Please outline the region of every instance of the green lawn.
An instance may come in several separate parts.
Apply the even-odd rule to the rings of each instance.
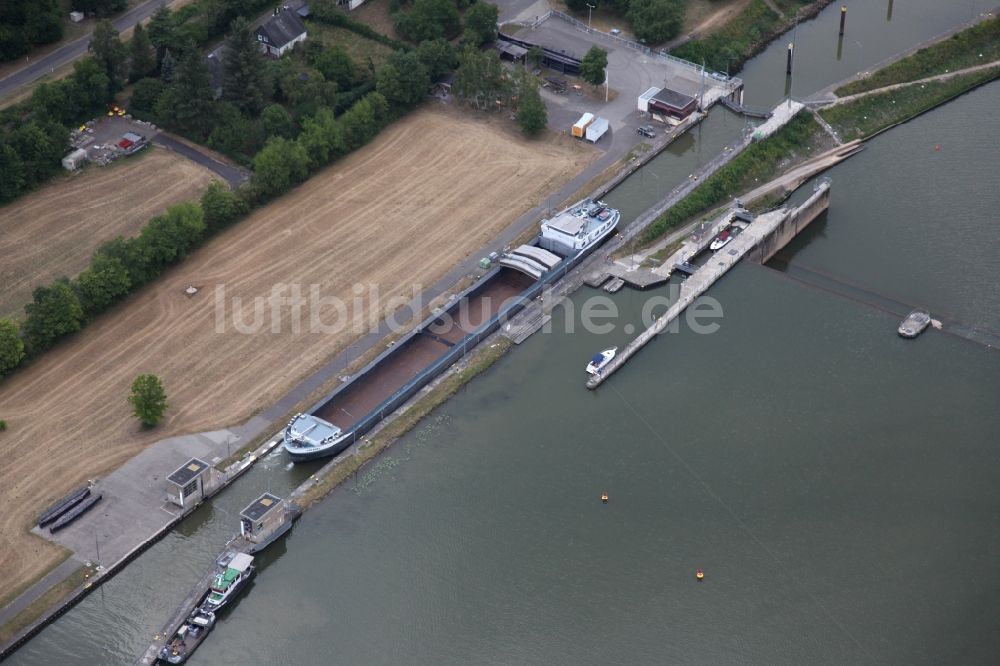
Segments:
[[[889,85],[913,81],[944,73],[994,61],[1000,60],[1000,17],[995,17],[956,34],[941,42],[920,50],[909,56],[889,65],[867,77],[841,86],[834,92],[841,97],[876,89]]]
[[[393,53],[393,49],[386,45],[366,38],[356,33],[344,28],[327,25],[316,21],[310,21],[307,25],[308,33],[311,39],[316,39],[328,47],[339,45],[352,57],[359,68],[367,72],[369,58],[376,68]]]
[[[820,115],[834,127],[845,141],[867,137],[889,126],[912,118],[990,80],[1000,77],[1000,65],[990,69],[957,76],[947,80],[918,84],[882,93],[877,93],[849,102],[819,110]]]

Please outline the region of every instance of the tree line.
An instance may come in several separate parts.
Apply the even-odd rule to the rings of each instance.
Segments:
[[[683,27],[684,16],[688,0],[566,0],[567,7],[572,11],[586,14],[590,7],[606,9],[619,15],[626,19],[636,37],[651,44],[657,44],[667,41],[680,34]]]
[[[279,77],[271,95],[292,107],[292,113],[265,96],[268,78],[254,71],[260,55],[245,22],[236,19],[229,40],[223,99],[212,100],[204,60],[196,48],[181,49],[179,57],[171,63],[170,36],[159,29],[166,23],[160,18],[143,31],[127,47],[109,31],[92,45],[93,56],[79,64],[84,69],[96,68],[106,86],[121,85],[126,79],[138,77],[134,95],[142,96],[141,83],[150,79],[158,93],[147,97],[155,104],[174,104],[177,128],[212,141],[225,112],[260,122],[264,146],[252,156],[253,176],[248,184],[233,192],[216,182],[211,184],[198,202],[178,203],[150,220],[137,238],[116,237],[97,248],[87,269],[73,279],[63,277],[35,290],[21,323],[0,319],[0,377],[64,339],[184,258],[208,238],[259,206],[291,189],[328,164],[371,141],[388,124],[417,105],[426,96],[432,77],[450,70],[456,60],[451,44],[441,39],[429,40],[411,48],[395,51],[376,71],[359,91],[357,81],[367,78],[341,50],[314,48],[296,56],[313,66],[327,86],[296,88],[302,81],[294,69]],[[347,86],[355,99],[338,115],[338,83]],[[159,70],[159,77],[144,77],[138,50],[147,50],[149,70]],[[200,114],[206,114],[215,126],[210,128]],[[239,125],[226,130],[238,134]],[[141,46],[148,37],[149,47]]]

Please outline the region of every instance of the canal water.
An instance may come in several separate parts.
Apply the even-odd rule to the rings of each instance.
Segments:
[[[261,574],[191,660],[191,664],[586,663],[990,663],[1000,649],[995,554],[1000,548],[999,452],[1000,354],[984,346],[933,331],[912,342],[895,336],[897,319],[876,308],[813,288],[778,270],[741,264],[711,291],[725,311],[718,333],[702,336],[685,327],[654,342],[597,392],[585,391],[583,365],[596,350],[629,340],[647,298],[668,293],[625,290],[608,299],[621,312],[610,334],[583,331],[577,315],[593,291],[581,289],[555,317],[553,330],[521,345],[304,517],[287,538],[261,555]],[[995,180],[1000,84],[994,83],[872,141],[866,151],[829,172],[835,184],[830,212],[782,255],[790,263],[983,326],[1000,328],[996,264],[998,195]],[[10,664],[130,664],[237,527],[239,510],[266,489],[284,495],[317,467],[289,465],[279,450],[20,650]],[[715,112],[704,125],[703,150],[738,136],[743,121]],[[683,180],[702,157],[694,144],[675,154],[663,191]],[[636,176],[607,198],[623,208],[654,186],[635,187]],[[893,23],[904,8],[922,3],[896,2]]]

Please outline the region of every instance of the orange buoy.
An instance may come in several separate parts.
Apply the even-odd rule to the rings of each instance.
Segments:
[[[602,498],[602,502],[607,503],[609,499],[609,497],[607,493],[605,492],[606,493],[602,493],[601,500]]]
[[[704,571],[701,569],[697,569],[695,575],[697,580],[700,581],[704,579],[705,575]]]

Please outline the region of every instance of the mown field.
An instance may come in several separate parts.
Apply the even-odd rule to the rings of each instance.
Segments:
[[[93,251],[102,243],[116,236],[137,234],[150,218],[162,212],[170,205],[181,201],[198,199],[213,176],[210,171],[170,151],[148,147],[151,153],[124,160],[107,167],[90,166],[80,173],[60,178],[0,209],[0,299],[0,317],[21,317],[35,287],[46,285],[59,276],[72,277],[88,266]]]
[[[372,142],[208,242],[180,265],[0,385],[0,405],[9,430],[0,436],[0,502],[19,509],[0,516],[0,584],[8,589],[51,568],[60,559],[60,549],[26,531],[35,512],[87,479],[102,476],[160,438],[239,424],[273,402],[353,340],[351,329],[330,333],[311,330],[309,306],[304,307],[301,330],[292,331],[290,310],[283,310],[277,333],[268,314],[262,332],[239,334],[228,316],[217,333],[216,285],[224,285],[228,304],[235,295],[248,304],[256,297],[267,299],[276,284],[316,285],[323,297],[354,303],[356,284],[377,288],[383,299],[410,294],[414,284],[430,285],[595,159],[599,152],[558,134],[529,143],[498,118],[470,117],[434,106],[417,112],[391,126]],[[125,401],[131,381],[142,372],[158,373],[166,386],[170,408],[164,423],[153,431],[141,432]],[[363,295],[361,316],[367,318],[376,306]],[[321,310],[324,323],[334,321],[335,309]],[[183,294],[189,284],[202,287],[194,298]]]

